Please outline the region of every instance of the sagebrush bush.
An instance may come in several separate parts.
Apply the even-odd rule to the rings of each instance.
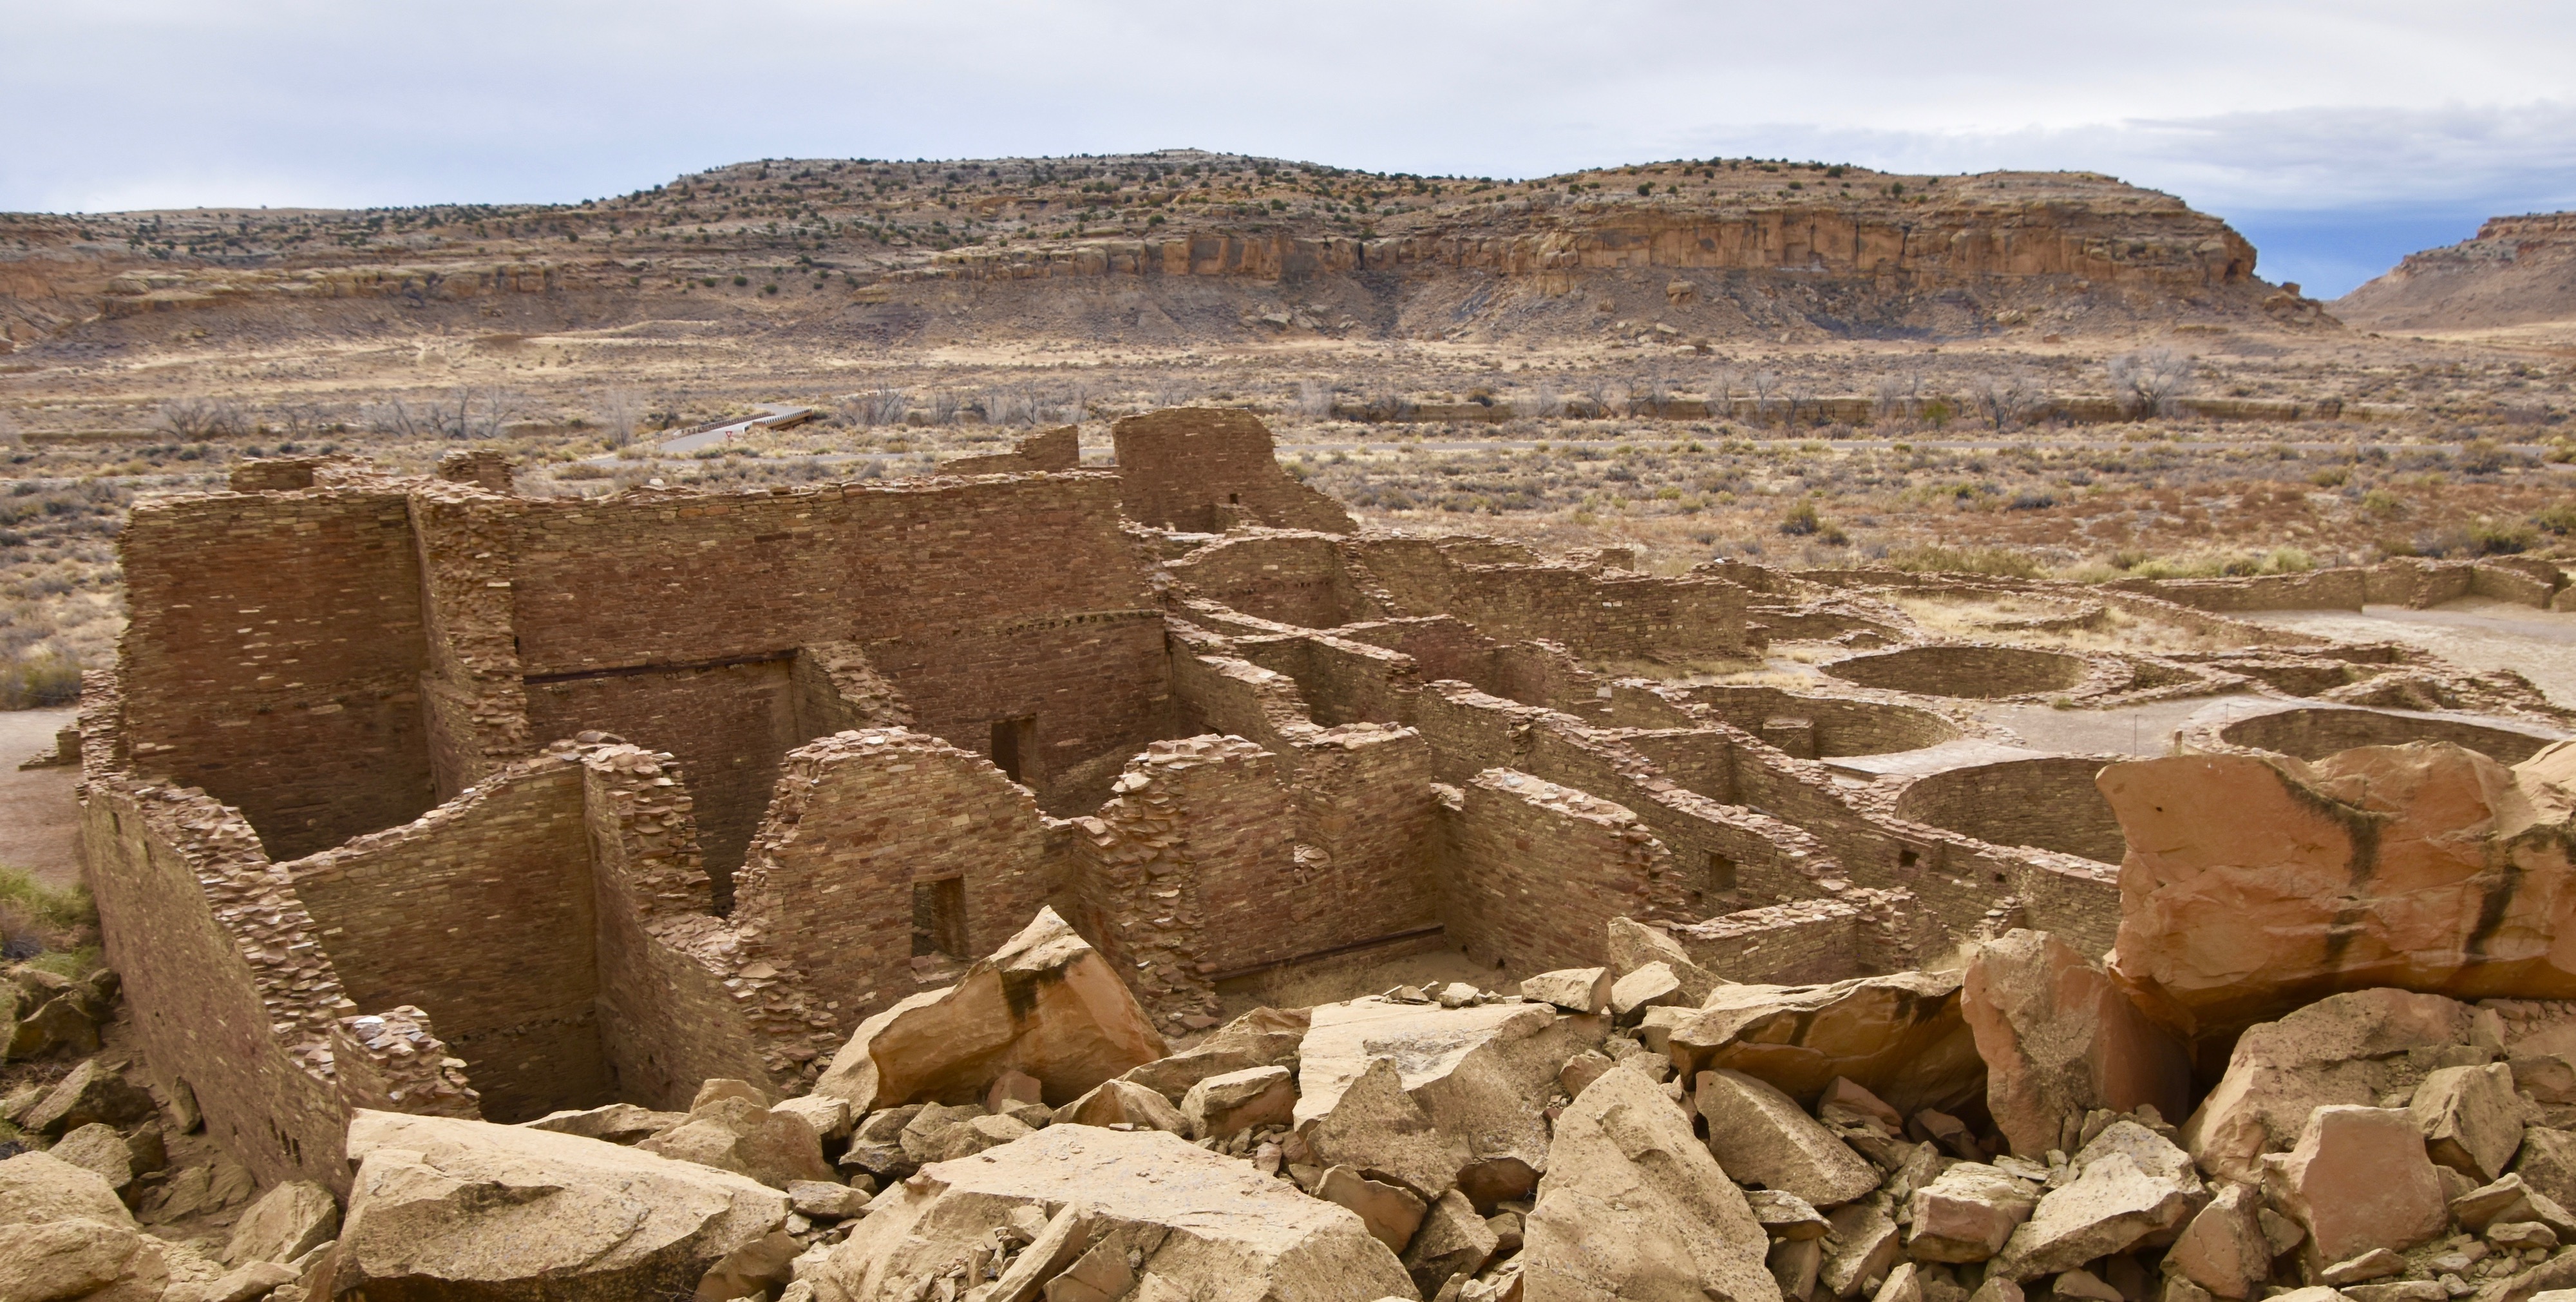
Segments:
[[[80,692],[80,666],[72,658],[55,651],[45,650],[9,656],[0,662],[0,709],[14,710],[63,706],[76,702]]]

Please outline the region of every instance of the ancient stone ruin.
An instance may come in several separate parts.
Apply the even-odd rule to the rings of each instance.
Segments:
[[[81,718],[86,863],[139,1055],[117,1086],[199,1124],[263,1186],[217,1276],[136,1227],[117,1197],[158,1205],[93,1076],[18,1105],[17,1123],[115,1149],[105,1184],[51,1152],[0,1161],[0,1225],[98,1227],[0,1256],[73,1282],[25,1297],[636,1297],[884,1299],[1640,1299],[2196,1302],[2302,1287],[2371,1302],[2513,1301],[2576,1282],[2576,955],[2564,950],[2576,778],[2565,713],[2513,673],[2469,673],[2403,646],[2324,645],[2228,612],[2487,592],[2548,606],[2568,585],[2549,567],[2417,563],[2270,580],[2100,586],[1712,562],[1678,577],[1486,539],[1371,533],[1281,471],[1251,415],[1182,408],[1118,422],[1114,469],[1082,469],[1071,430],[937,478],[720,493],[647,489],[591,500],[518,496],[497,459],[461,456],[424,479],[335,458],[251,463],[229,492],[140,503],[122,542],[133,615],[117,671],[93,675]],[[1411,957],[1441,959],[1458,978],[1228,1016],[1267,990],[1325,988]]]

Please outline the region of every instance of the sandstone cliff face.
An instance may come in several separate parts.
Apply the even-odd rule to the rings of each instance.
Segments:
[[[1188,341],[1307,333],[1337,336],[1633,334],[1672,342],[1743,335],[1970,334],[2044,319],[2053,326],[2191,315],[2262,317],[2271,288],[2254,279],[2255,251],[2234,230],[2172,197],[2087,174],[2001,173],[1940,179],[1754,162],[1654,164],[1518,183],[1390,177],[1179,151],[1140,158],[947,164],[779,163],[722,169],[621,198],[573,206],[290,213],[198,211],[1,219],[0,334],[20,345],[69,330],[130,342],[187,330],[382,329],[414,323],[507,330],[725,316],[894,344],[942,333]]]
[[[2353,326],[2374,329],[2441,330],[2576,320],[2576,212],[2488,218],[2475,238],[2455,245],[2412,253],[2389,272],[2357,288],[2331,305],[2335,313]]]

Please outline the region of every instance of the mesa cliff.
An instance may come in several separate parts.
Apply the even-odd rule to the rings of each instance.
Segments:
[[[2314,304],[2255,279],[2256,250],[2226,224],[2167,195],[2081,172],[1902,177],[1853,167],[1733,159],[1623,166],[1523,182],[1382,175],[1192,150],[1147,155],[968,162],[768,161],[703,172],[617,198],[554,206],[457,205],[374,211],[236,210],[0,217],[0,330],[15,347],[55,338],[115,345],[210,333],[284,337],[449,328],[524,330],[708,320],[895,347],[983,337],[1185,344],[1279,337],[1542,338],[1604,330],[1670,339],[1967,335],[2043,321],[2076,329],[2191,316],[2323,321]]]
[[[2333,302],[2334,313],[2357,327],[2376,329],[2458,329],[2576,320],[2576,211],[2489,218],[2474,239],[2410,254],[2395,268]]]

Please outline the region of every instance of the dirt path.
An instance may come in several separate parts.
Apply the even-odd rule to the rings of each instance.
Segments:
[[[20,771],[16,766],[27,758],[52,749],[57,729],[72,725],[77,710],[68,708],[0,712],[0,866],[26,869],[47,885],[68,886],[80,880],[77,853],[77,807],[73,796],[80,770],[72,766]]]
[[[2490,598],[2471,597],[2420,610],[2396,606],[2370,606],[2361,611],[2284,611],[2240,613],[2232,617],[2272,626],[2290,628],[2343,642],[2398,641],[2420,646],[2471,670],[2511,669],[2524,675],[2556,705],[2576,710],[2576,613],[2552,612]]]

